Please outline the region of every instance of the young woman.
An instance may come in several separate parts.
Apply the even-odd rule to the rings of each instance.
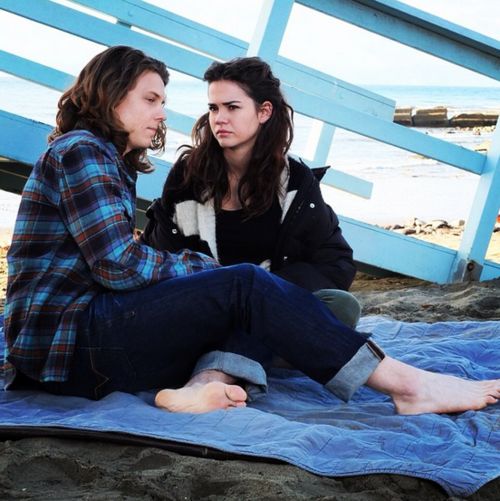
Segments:
[[[245,262],[259,265],[289,281],[314,292],[331,306],[337,317],[352,327],[356,325],[360,311],[359,302],[347,292],[355,275],[352,250],[342,235],[337,216],[322,198],[319,182],[326,169],[311,169],[287,155],[293,136],[293,111],[282,94],[279,81],[273,74],[268,64],[258,58],[250,57],[212,64],[203,77],[208,83],[209,111],[198,120],[193,129],[193,146],[186,148],[168,176],[161,200],[156,200],[147,212],[149,219],[142,240],[155,248],[172,251],[188,248],[213,256],[224,266]]]
[[[25,185],[8,258],[9,274],[5,313],[8,388],[37,388],[60,394],[99,398],[113,391],[136,391],[159,388],[155,404],[170,411],[199,412],[244,406],[248,395],[242,386],[265,387],[267,378],[260,362],[251,353],[262,346],[285,359],[345,400],[363,383],[391,395],[398,413],[449,412],[480,408],[496,402],[500,396],[500,380],[477,382],[426,372],[397,361],[384,354],[371,340],[341,323],[309,292],[250,263],[222,268],[209,256],[187,250],[176,253],[156,250],[134,240],[135,186],[137,172],[151,169],[146,157],[147,147],[160,148],[164,145],[164,88],[169,78],[165,65],[130,47],[111,47],[91,60],[59,102],[56,130]]]

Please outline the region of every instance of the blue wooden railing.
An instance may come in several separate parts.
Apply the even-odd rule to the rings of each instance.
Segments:
[[[297,112],[320,121],[323,127],[313,158],[307,159],[311,164],[325,164],[336,126],[406,150],[414,152],[480,176],[478,186],[458,251],[410,238],[341,215],[341,222],[345,235],[353,247],[357,261],[371,267],[384,269],[440,283],[477,279],[482,280],[500,277],[500,264],[484,260],[500,205],[500,129],[495,131],[490,149],[486,155],[450,143],[393,123],[394,101],[279,55],[279,51],[294,4],[300,4],[500,81],[500,42],[393,0],[264,0],[253,39],[248,43],[140,0],[74,0],[63,5],[49,0],[0,0],[0,9],[31,20],[106,46],[121,44],[132,45],[166,62],[169,67],[199,79],[213,60],[248,55],[258,55],[268,61],[283,83],[286,94]],[[19,193],[32,166],[44,148],[50,126],[0,110],[0,156],[11,161],[0,162],[0,188]],[[0,70],[62,92],[75,77],[0,49]],[[155,158],[156,170],[152,175],[140,176],[138,184],[138,216],[140,221],[148,202],[159,194],[169,166],[167,162]],[[331,169],[323,182],[367,199],[371,196],[372,184],[349,174]],[[194,122],[192,117],[168,110],[168,127],[188,135]],[[95,17],[92,12],[104,13],[112,18]],[[88,8],[79,10],[71,6]]]

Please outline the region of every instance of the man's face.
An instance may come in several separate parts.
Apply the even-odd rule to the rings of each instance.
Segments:
[[[166,114],[164,109],[165,99],[165,86],[162,79],[157,73],[150,71],[146,71],[137,78],[135,86],[127,93],[125,97],[115,108],[115,112],[123,127],[129,133],[127,145],[124,155],[134,149],[150,148],[151,142],[157,131],[158,127],[166,118]]]

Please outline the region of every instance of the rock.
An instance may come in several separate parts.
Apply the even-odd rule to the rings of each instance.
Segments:
[[[395,224],[393,225],[387,226],[386,229],[394,231],[395,230],[399,230],[404,228],[405,227],[399,224]]]
[[[404,226],[407,227],[414,227],[416,224],[417,219],[414,217],[412,217],[404,223]]]
[[[417,127],[445,127],[449,126],[448,113],[447,107],[439,106],[434,108],[422,109],[417,109],[415,114],[413,116],[413,125]]]
[[[434,220],[429,223],[432,228],[434,229],[443,228],[450,228],[450,226],[447,221],[443,220]]]
[[[413,121],[412,117],[413,107],[406,107],[402,108],[396,108],[393,121],[398,124],[407,126],[411,126],[413,125]]]
[[[451,227],[456,228],[463,227],[465,224],[465,220],[461,219],[459,219],[457,220],[451,221],[450,224]]]
[[[462,113],[458,115],[452,117],[449,122],[450,126],[457,127],[475,127],[492,126],[496,124],[499,116],[498,112],[492,112],[486,111],[482,112]]]

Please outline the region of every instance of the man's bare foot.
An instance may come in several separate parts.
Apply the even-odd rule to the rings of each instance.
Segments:
[[[462,412],[468,410],[477,410],[498,402],[500,398],[500,380],[474,381],[427,371],[410,366],[386,356],[367,381],[367,385],[391,396],[399,414],[446,413]]]
[[[176,390],[166,389],[159,391],[155,398],[155,402],[156,406],[163,408],[172,412],[203,413],[221,409],[226,409],[238,407],[246,407],[246,402],[247,394],[240,386],[227,384],[219,381],[214,381],[207,383],[195,383]]]

